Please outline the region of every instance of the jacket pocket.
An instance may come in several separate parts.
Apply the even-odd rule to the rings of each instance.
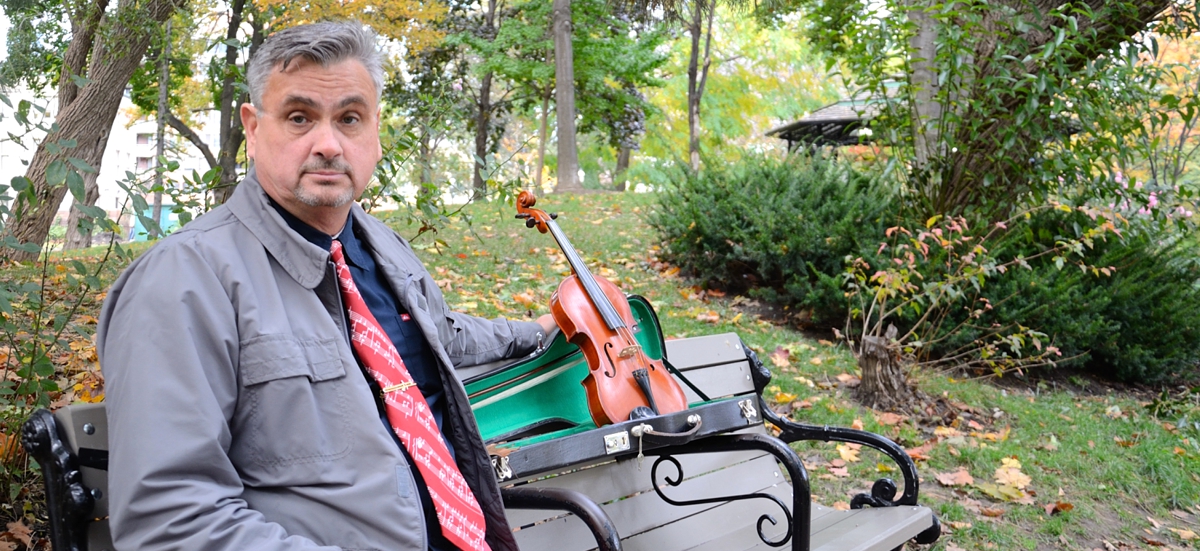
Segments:
[[[239,366],[241,393],[238,419],[243,425],[236,445],[242,449],[240,455],[252,466],[260,467],[265,479],[286,476],[299,464],[318,464],[343,457],[351,451],[349,419],[347,415],[349,392],[346,367],[342,359],[337,339],[301,340],[289,335],[266,335],[242,342]]]

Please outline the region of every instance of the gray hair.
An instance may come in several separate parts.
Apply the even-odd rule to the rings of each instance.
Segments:
[[[263,93],[269,74],[277,68],[285,70],[290,62],[300,57],[327,67],[348,59],[358,60],[365,67],[375,86],[377,102],[381,97],[384,83],[382,57],[375,43],[376,34],[356,21],[324,21],[289,28],[273,34],[264,41],[250,61],[247,71],[247,80],[252,104],[261,110]]]

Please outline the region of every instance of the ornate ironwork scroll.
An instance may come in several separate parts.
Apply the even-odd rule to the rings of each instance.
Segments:
[[[764,523],[769,522],[773,525],[779,524],[774,517],[768,514],[764,514],[759,517],[756,526],[758,535],[761,541],[772,547],[782,547],[791,539],[794,528],[792,516],[785,503],[776,496],[760,492],[744,494],[692,500],[673,500],[665,494],[659,484],[658,470],[661,464],[665,462],[673,465],[676,470],[677,478],[673,479],[665,475],[662,480],[670,486],[675,487],[680,485],[684,479],[682,467],[678,460],[673,456],[667,455],[658,458],[651,467],[651,480],[655,491],[662,500],[674,506],[686,506],[756,499],[768,499],[780,507],[786,519],[786,530],[784,535],[779,541],[772,541],[765,533],[763,529]]]

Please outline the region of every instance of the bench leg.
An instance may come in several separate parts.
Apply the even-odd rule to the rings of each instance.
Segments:
[[[647,454],[662,456],[656,460],[652,469],[652,481],[655,491],[665,501],[674,505],[683,505],[749,499],[768,499],[780,505],[786,515],[787,529],[785,536],[778,541],[770,541],[763,532],[764,521],[775,524],[775,520],[766,514],[760,516],[757,524],[760,539],[772,547],[781,547],[787,544],[790,538],[792,551],[808,551],[810,544],[811,497],[808,475],[800,459],[785,442],[765,434],[736,434],[713,436],[685,445],[648,451]],[[747,450],[764,451],[773,455],[787,470],[793,487],[793,500],[791,512],[774,496],[767,494],[749,494],[737,496],[728,496],[690,501],[675,501],[668,498],[661,490],[656,473],[658,466],[665,461],[672,462],[680,474],[676,480],[664,477],[668,485],[676,486],[682,482],[683,475],[679,464],[671,455],[740,451]],[[800,526],[795,525],[793,519],[801,519]]]
[[[559,488],[549,488],[511,487],[501,489],[504,507],[514,509],[564,510],[574,514],[586,524],[596,539],[598,551],[621,551],[620,537],[614,524],[605,511],[596,503],[585,495],[577,491]]]

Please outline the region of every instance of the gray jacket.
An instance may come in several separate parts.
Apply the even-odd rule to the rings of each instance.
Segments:
[[[147,251],[124,272],[110,290],[99,321],[97,344],[106,385],[110,446],[110,522],[118,550],[423,550],[427,547],[422,509],[406,459],[382,423],[366,380],[351,351],[329,254],[292,231],[274,210],[252,171],[226,204],[201,217]],[[463,388],[449,366],[481,363],[526,353],[536,346],[537,323],[481,319],[449,311],[436,285],[403,239],[355,205],[352,213],[397,297],[421,328],[439,360],[458,463],[484,510],[492,550],[516,549],[489,462]]]

